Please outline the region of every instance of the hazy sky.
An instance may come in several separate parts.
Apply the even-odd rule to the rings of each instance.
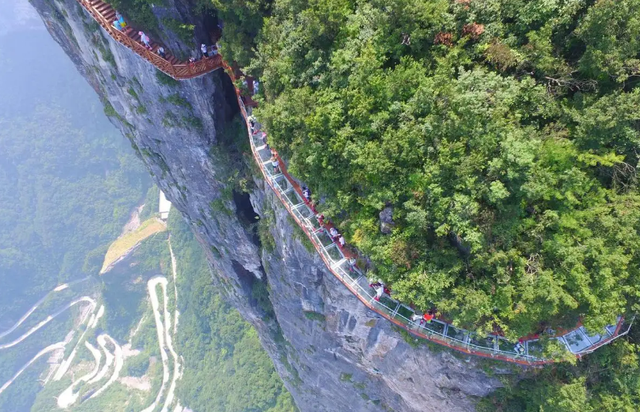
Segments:
[[[43,23],[33,8],[28,2],[28,0],[0,0],[0,36],[11,31],[28,29],[31,30],[39,30],[44,29]]]
[[[70,113],[87,115],[87,110],[98,115],[101,129],[107,121],[102,114],[102,106],[94,92],[87,83],[79,74],[71,61],[48,33],[41,19],[27,0],[0,0],[0,91],[0,121],[26,115],[33,112],[38,105],[51,105],[53,101]],[[75,126],[87,127],[86,121]],[[95,121],[96,115],[90,118]]]

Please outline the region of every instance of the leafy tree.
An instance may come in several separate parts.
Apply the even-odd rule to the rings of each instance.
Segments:
[[[263,17],[270,14],[273,0],[197,0],[196,9],[201,12],[209,12],[214,13],[216,17],[221,23],[223,35],[219,42],[221,52],[229,62],[236,62],[242,67],[247,67],[255,54],[255,39],[262,27]]]
[[[308,184],[322,201],[321,210],[336,220],[350,242],[371,258],[374,274],[391,283],[396,297],[421,308],[436,307],[460,325],[486,332],[499,329],[513,338],[552,326],[570,326],[580,318],[595,332],[636,305],[639,255],[636,174],[638,141],[638,93],[634,86],[635,61],[640,51],[635,39],[635,17],[623,20],[622,15],[636,15],[637,1],[544,1],[428,2],[408,0],[354,2],[346,0],[289,2],[276,0],[265,17],[260,33],[244,47],[257,50],[251,66],[261,74],[265,101],[256,113],[270,133],[271,143],[290,160],[290,170]],[[384,236],[378,228],[378,213],[389,205],[393,209],[394,231]]]
[[[580,23],[575,34],[584,42],[586,49],[580,60],[580,69],[587,75],[603,81],[611,80],[622,83],[633,77],[640,76],[640,57],[638,53],[640,46],[640,1],[635,0],[623,1],[601,0],[594,4]]]

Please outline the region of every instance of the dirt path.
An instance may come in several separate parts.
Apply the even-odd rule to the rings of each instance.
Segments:
[[[86,296],[81,298],[77,299],[66,305],[52,315],[50,315],[38,324],[30,329],[24,334],[15,340],[6,344],[0,345],[0,350],[9,348],[14,346],[18,344],[34,333],[71,307],[75,305],[83,302],[87,302],[91,305],[95,308],[96,304],[95,300]]]

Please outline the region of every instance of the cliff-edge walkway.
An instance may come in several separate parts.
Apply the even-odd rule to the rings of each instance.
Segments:
[[[253,133],[256,127],[250,123],[250,109],[245,106],[244,99],[240,90],[236,88],[238,103],[246,123],[253,156],[267,182],[298,225],[304,231],[329,270],[367,307],[413,335],[468,354],[524,365],[542,365],[556,362],[562,358],[545,358],[543,344],[538,336],[520,339],[519,346],[499,335],[482,336],[439,319],[434,319],[429,323],[421,323],[411,320],[416,311],[405,305],[385,296],[376,301],[376,293],[369,285],[369,281],[358,268],[351,266],[343,248],[337,245],[327,231],[331,222],[318,223],[313,206],[305,198],[297,182],[288,173],[277,153],[266,145],[261,133]],[[233,81],[238,80],[235,71],[218,55],[193,62],[181,62],[167,52],[164,58],[157,54],[158,44],[151,41],[150,49],[142,44],[137,33],[129,27],[121,31],[112,26],[116,14],[112,6],[100,0],[77,0],[111,37],[145,59],[161,71],[177,80],[192,79],[223,67]],[[616,324],[607,326],[600,334],[589,334],[585,327],[580,325],[569,331],[548,335],[548,340],[557,342],[571,353],[579,357],[592,352],[598,348],[629,332],[631,325],[620,315]],[[279,160],[278,171],[271,167],[273,155]]]
[[[123,30],[116,29],[113,24],[116,19],[116,12],[112,6],[100,0],[77,0],[82,6],[107,33],[115,40],[129,48],[149,62],[161,71],[166,74],[177,80],[183,80],[195,78],[223,67],[222,57],[219,55],[193,62],[184,62],[180,61],[170,53],[166,52],[164,57],[158,54],[158,48],[162,46],[151,40],[149,49],[141,42],[139,33],[131,27],[127,25]]]

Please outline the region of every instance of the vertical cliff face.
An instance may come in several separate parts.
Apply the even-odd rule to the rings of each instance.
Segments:
[[[32,0],[50,31],[104,101],[107,113],[129,139],[160,187],[190,223],[208,255],[215,281],[246,319],[257,328],[263,344],[302,411],[473,411],[475,398],[485,395],[500,385],[497,379],[486,377],[473,359],[464,358],[408,340],[392,328],[388,322],[367,309],[338,281],[328,272],[315,252],[307,248],[292,220],[249,162],[245,129],[240,121],[231,83],[221,70],[193,80],[178,82],[170,81],[144,60],[108,37],[74,0]],[[176,0],[156,9],[157,14],[183,20],[198,21],[189,12],[187,0]],[[268,233],[262,231],[263,246],[255,232],[256,212]],[[178,41],[167,34],[166,43],[179,48]]]

